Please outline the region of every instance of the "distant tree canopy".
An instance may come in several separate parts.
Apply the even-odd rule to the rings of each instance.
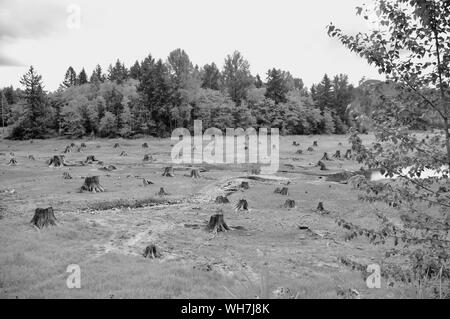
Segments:
[[[218,127],[279,127],[283,134],[343,134],[352,126],[364,132],[371,126],[363,121],[380,103],[364,85],[354,88],[349,82],[347,76],[342,74],[330,77],[326,74],[321,82],[313,85],[310,90],[304,86],[302,79],[293,77],[290,72],[273,68],[267,71],[264,82],[260,75],[252,76],[249,63],[238,50],[227,56],[221,69],[213,62],[202,67],[195,65],[184,50],[176,49],[170,53],[165,61],[149,55],[141,61],[135,61],[129,69],[119,58],[104,71],[100,65],[96,65],[89,78],[84,67],[78,74],[73,67],[69,67],[58,90],[49,94],[43,90],[42,79],[33,68],[27,74],[23,89],[4,88],[5,104],[4,111],[7,125],[13,125],[12,138],[34,138],[40,136],[62,134],[73,138],[87,135],[131,137],[137,135],[169,136],[175,127],[192,128],[194,119],[200,119]],[[433,120],[426,117],[423,121],[423,127]]]

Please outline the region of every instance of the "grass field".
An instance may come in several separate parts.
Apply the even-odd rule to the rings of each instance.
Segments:
[[[326,209],[356,224],[376,228],[378,224],[373,213],[381,210],[387,215],[396,216],[384,206],[359,202],[354,190],[348,185],[327,181],[324,175],[361,168],[356,162],[345,160],[328,161],[329,170],[324,172],[314,166],[326,151],[331,155],[339,148],[343,154],[349,147],[347,136],[281,137],[280,154],[281,165],[279,175],[287,180],[249,181],[251,189],[238,191],[229,196],[231,204],[214,204],[215,197],[222,194],[227,183],[244,182],[251,168],[244,165],[222,166],[209,165],[198,180],[189,178],[189,167],[176,166],[174,178],[162,177],[163,168],[170,165],[171,140],[167,139],[113,140],[100,139],[77,141],[59,139],[27,141],[0,140],[0,298],[237,298],[265,297],[270,298],[341,298],[340,291],[358,290],[361,298],[402,298],[415,297],[414,288],[400,286],[389,287],[384,281],[381,289],[368,289],[361,273],[352,271],[337,261],[343,256],[363,264],[378,263],[386,247],[372,246],[362,239],[349,242],[344,241],[345,231],[338,227],[332,218],[318,214],[315,210],[319,202],[323,202]],[[85,151],[66,154],[66,161],[80,161],[94,154],[99,160],[117,167],[116,171],[104,172],[96,164],[79,167],[49,168],[46,162],[51,156],[59,154],[72,142],[87,144]],[[59,226],[38,230],[29,224],[36,208],[54,207]],[[214,235],[204,229],[209,217],[219,210],[223,210],[227,224],[233,228],[230,232]],[[105,192],[93,194],[78,192],[85,176],[98,175]],[[66,267],[77,263],[81,269],[81,289],[68,289],[66,285]],[[161,259],[144,259],[142,253],[151,242],[163,252]],[[233,205],[241,198],[248,199],[249,212],[234,212]],[[289,179],[289,197],[273,193]],[[288,198],[296,201],[296,208],[289,209],[281,207]],[[156,160],[151,163],[142,163],[143,156],[149,152]],[[8,166],[11,151],[15,154],[18,166]],[[161,186],[170,194],[162,198],[156,195]],[[305,150],[316,140],[319,144],[312,153]],[[155,185],[143,186],[142,178],[151,180]],[[74,179],[66,180],[61,176],[67,170]],[[148,151],[140,147],[145,141],[150,145]],[[128,152],[127,158],[118,155],[123,151]],[[303,149],[305,154],[297,155],[297,149]],[[33,155],[37,161],[30,161],[27,155]],[[292,141],[296,141],[301,145],[295,148]],[[367,135],[365,142],[374,139]],[[119,148],[112,148],[118,142]]]

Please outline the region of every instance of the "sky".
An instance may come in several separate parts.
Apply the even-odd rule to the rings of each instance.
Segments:
[[[250,63],[252,74],[260,74],[264,80],[268,69],[275,68],[289,71],[293,76],[302,78],[308,87],[320,81],[325,73],[332,75],[343,73],[348,74],[351,82],[357,84],[362,77],[380,79],[378,72],[358,56],[350,52],[335,39],[329,38],[325,27],[331,22],[349,34],[367,30],[368,26],[364,20],[356,15],[356,7],[370,0],[145,0],[113,1],[109,0],[0,0],[0,87],[9,86],[20,87],[20,78],[32,64],[42,76],[46,90],[54,91],[63,80],[67,68],[72,65],[78,73],[84,66],[89,76],[97,63],[105,69],[118,58],[130,67],[136,60],[142,61],[148,54],[164,60],[173,49],[182,48],[188,53],[192,62],[200,66],[213,61],[221,68],[227,55],[238,49]]]

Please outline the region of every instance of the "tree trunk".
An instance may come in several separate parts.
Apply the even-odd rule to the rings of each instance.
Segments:
[[[67,180],[73,179],[69,172],[65,171],[64,173],[63,171],[63,178]]]
[[[198,179],[200,178],[200,174],[198,169],[192,169],[191,172],[190,177],[194,179]]]
[[[115,143],[114,145],[114,149],[121,147],[120,146],[120,144],[119,143]]]
[[[229,231],[230,229],[226,223],[225,223],[223,214],[218,214],[211,216],[210,220],[207,226],[207,230],[214,233],[223,232]]]
[[[91,163],[99,161],[95,158],[95,156],[94,155],[91,155],[87,156],[85,163],[87,163],[91,164]]]
[[[145,144],[142,144],[142,148],[146,149],[150,148],[149,147],[147,143],[143,143]]]
[[[345,156],[344,157],[345,159],[350,160],[352,159],[352,152],[349,148],[346,152]]]
[[[161,254],[157,248],[154,244],[148,245],[145,249],[143,254],[144,258],[154,259],[159,258],[161,258],[162,255]]]
[[[128,155],[126,151],[122,151],[120,154],[121,157],[127,157]]]
[[[11,158],[8,164],[10,166],[16,166],[18,163],[16,159],[15,158]]]
[[[86,177],[85,180],[84,184],[81,188],[82,193],[84,191],[96,193],[99,192],[104,192],[104,188],[100,185],[98,176],[94,176],[90,177]]]
[[[317,209],[317,210],[321,212],[325,211],[323,204],[323,202],[319,202]]]
[[[338,159],[340,160],[341,158],[341,154],[340,150],[337,150],[335,154],[334,153],[333,158]]]
[[[164,188],[161,187],[159,192],[158,193],[159,196],[165,196],[169,195],[169,194],[165,192]]]
[[[294,200],[289,200],[291,199],[287,200],[286,200],[285,204],[282,206],[285,208],[295,208],[296,206],[296,204]]]
[[[63,153],[66,154],[71,152],[72,150],[71,146],[66,146],[66,147]]]
[[[163,172],[162,176],[169,177],[174,177],[174,174],[173,167],[165,167],[164,170],[164,174]]]
[[[315,141],[314,140],[313,147],[318,147],[318,143],[319,142]]]
[[[228,198],[224,196],[218,196],[215,201],[215,203],[220,204],[228,204],[230,202]]]
[[[329,157],[327,152],[325,152],[321,160],[322,161],[331,161],[331,159]]]
[[[49,167],[63,167],[64,165],[64,156],[62,155],[56,155],[52,157],[49,162]]]
[[[326,171],[327,169],[325,164],[321,161],[319,161],[317,165],[318,166],[319,166],[321,171]]]
[[[45,209],[37,208],[33,217],[30,223],[40,229],[50,226],[55,226],[57,221],[52,207],[50,207]]]
[[[248,211],[248,204],[247,200],[243,199],[239,200],[235,206],[235,211],[242,211],[240,210]]]

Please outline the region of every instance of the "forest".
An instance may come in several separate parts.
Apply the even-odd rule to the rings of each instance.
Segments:
[[[150,55],[128,68],[119,59],[104,72],[98,64],[89,76],[84,68],[78,72],[70,66],[56,92],[46,92],[43,78],[33,66],[21,79],[22,88],[7,87],[2,89],[2,125],[10,127],[10,139],[46,138],[57,136],[80,138],[84,136],[117,137],[129,138],[147,136],[168,137],[175,128],[181,127],[192,128],[194,119],[202,119],[204,128],[215,127],[222,129],[229,127],[268,127],[279,128],[282,135],[339,134],[346,134],[351,127],[365,134],[370,127],[366,119],[370,112],[381,103],[373,92],[374,87],[383,86],[386,92],[386,83],[362,79],[358,87],[354,87],[344,73],[331,77],[325,74],[322,81],[307,88],[301,78],[294,78],[290,72],[272,68],[263,76],[251,74],[249,62],[237,51],[227,56],[221,71],[215,63],[207,64],[202,67],[193,64],[185,50],[177,49],[170,53],[165,62]],[[425,129],[433,119],[428,118],[415,124],[417,129]]]

